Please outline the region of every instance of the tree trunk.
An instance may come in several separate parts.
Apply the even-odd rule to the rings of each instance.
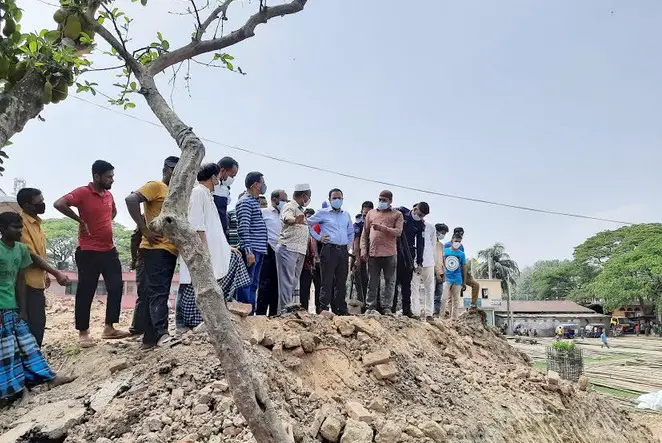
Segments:
[[[196,181],[197,171],[205,153],[204,145],[188,126],[183,123],[160,94],[152,77],[146,74],[139,79],[142,87],[141,91],[150,107],[181,148],[181,156],[170,183],[169,191],[160,216],[151,223],[156,232],[162,232],[177,246],[180,255],[189,268],[196,295],[196,301],[204,320],[207,332],[218,355],[230,385],[235,403],[247,422],[257,443],[284,443],[292,441],[282,424],[264,386],[255,376],[250,359],[244,349],[242,341],[234,327],[224,302],[222,291],[214,278],[208,248],[202,245],[200,238],[187,222],[188,203],[192,189]]]
[[[6,145],[7,141],[18,132],[21,132],[28,121],[34,118],[42,111],[44,106],[42,101],[43,89],[45,82],[44,78],[40,74],[35,71],[30,71],[18,82],[14,86],[9,92],[0,94],[0,148]]]

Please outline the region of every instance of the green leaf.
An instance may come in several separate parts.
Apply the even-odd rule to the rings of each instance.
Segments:
[[[228,62],[226,62],[226,65],[229,70],[233,71],[234,69],[234,67],[232,63]]]
[[[97,18],[97,22],[101,25],[103,25],[103,24],[105,20],[104,16],[102,15],[101,15]]]
[[[227,54],[223,54],[222,58],[224,61],[227,60],[234,60],[234,57],[229,54],[225,53]]]
[[[131,108],[135,108],[136,106],[135,104],[131,102],[128,102],[124,104],[124,108],[125,110]]]
[[[137,83],[136,82],[132,82],[130,83],[130,87],[132,90],[136,90],[137,86]]]
[[[52,44],[53,43],[59,39],[61,35],[60,31],[52,30],[53,31],[48,31],[44,36],[45,40],[50,43]]]
[[[157,32],[157,38],[161,41],[163,40],[163,36],[161,32]]]
[[[162,40],[161,45],[162,43],[162,48],[167,51],[168,50],[170,46],[168,41],[166,40]]]
[[[38,46],[36,41],[32,41],[30,42],[29,43],[29,49],[31,53],[36,54]]]

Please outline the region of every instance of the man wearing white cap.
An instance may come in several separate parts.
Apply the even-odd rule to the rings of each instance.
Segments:
[[[309,230],[305,217],[304,208],[311,202],[311,190],[308,184],[296,185],[292,200],[285,205],[281,212],[281,218],[283,222],[283,227],[279,239],[279,243],[276,258],[278,273],[279,301],[278,305],[279,312],[283,314],[297,309],[299,305],[295,303],[294,293],[298,285],[308,246]]]

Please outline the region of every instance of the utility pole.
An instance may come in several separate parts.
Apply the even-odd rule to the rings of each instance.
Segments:
[[[507,287],[507,300],[508,322],[508,326],[509,334],[513,334],[513,320],[512,316],[511,297],[511,292],[509,287]]]
[[[488,277],[490,280],[493,279],[493,269],[492,259],[491,255],[489,256],[488,257]]]

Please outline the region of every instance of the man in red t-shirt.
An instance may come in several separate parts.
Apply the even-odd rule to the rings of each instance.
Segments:
[[[113,241],[112,222],[118,212],[110,190],[114,181],[114,167],[106,161],[98,160],[92,166],[93,181],[86,186],[77,188],[55,202],[54,207],[63,214],[79,223],[79,243],[75,256],[78,273],[78,283],[75,302],[75,318],[76,328],[79,332],[79,341],[84,348],[95,345],[89,334],[90,311],[100,275],[103,275],[107,293],[105,327],[102,335],[102,339],[118,339],[127,337],[129,333],[115,329],[114,324],[119,322],[123,287],[121,263]],[[71,207],[79,209],[77,215]]]

